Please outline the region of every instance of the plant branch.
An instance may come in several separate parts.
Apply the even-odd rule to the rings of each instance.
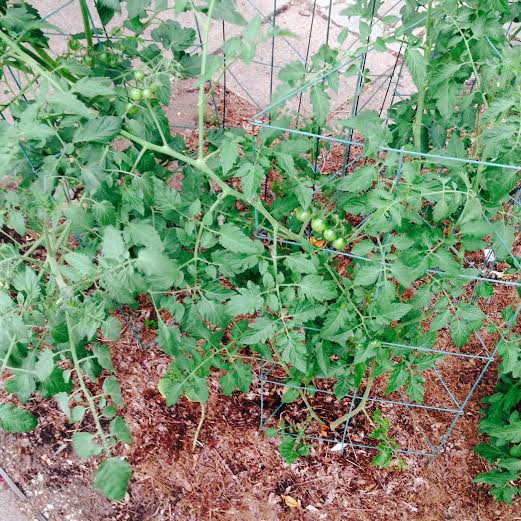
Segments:
[[[89,20],[88,13],[88,9],[85,0],[79,0],[80,7],[82,18],[87,45],[88,50],[91,51],[93,47],[92,31]]]
[[[207,19],[205,27],[201,63],[201,74],[199,82],[198,115],[198,130],[199,134],[198,155],[198,159],[202,161],[204,154],[204,129],[205,107],[205,86],[206,80],[208,51],[209,35],[213,12],[215,6],[216,0],[210,0],[207,13]]]
[[[368,379],[364,393],[359,404],[355,409],[330,423],[330,428],[333,432],[340,425],[345,422],[351,419],[361,412],[365,410],[367,400],[368,400],[371,389],[374,382],[374,376],[370,375]]]
[[[203,173],[222,190],[225,194],[233,197],[258,210],[260,214],[268,220],[273,227],[277,227],[283,232],[286,237],[301,243],[303,238],[288,229],[280,225],[278,221],[274,218],[261,202],[249,199],[245,195],[229,186],[214,172],[209,168],[204,159],[194,159],[189,156],[180,153],[176,151],[169,146],[158,146],[136,136],[127,131],[121,130],[121,136],[141,145],[146,147],[150,150],[169,156],[185,163],[195,168]]]
[[[204,422],[206,414],[206,406],[204,402],[201,402],[201,414],[200,419],[194,434],[194,439],[192,445],[192,452],[195,452],[198,441],[198,440],[202,426]]]
[[[421,151],[421,131],[425,99],[428,82],[427,78],[426,78],[423,85],[419,86],[417,110],[413,128],[414,139],[414,143],[417,151]],[[431,42],[432,7],[433,0],[428,0],[426,24],[426,37],[424,49],[424,59],[426,64],[428,64],[431,52],[432,43]]]

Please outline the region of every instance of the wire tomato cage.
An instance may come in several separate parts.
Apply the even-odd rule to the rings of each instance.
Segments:
[[[397,453],[434,457],[441,453],[458,422],[501,347],[505,335],[477,326],[468,339],[455,348],[442,336],[417,345],[398,340],[381,342],[395,360],[403,360],[413,354],[430,369],[425,373],[425,401],[413,401],[399,388],[386,394],[383,380],[368,395],[351,390],[338,399],[330,381],[303,383],[279,373],[275,364],[264,359],[260,369],[261,429],[268,430],[285,420],[285,411],[295,423],[303,418],[291,403],[286,403],[280,395],[295,389],[306,393],[312,406],[327,411],[332,402],[337,412],[341,410],[347,418],[335,433],[323,428],[309,429],[304,438],[335,445],[333,449],[342,452],[346,449],[378,450],[368,416],[352,418],[351,413],[362,403],[368,408],[377,407],[395,420],[392,432],[398,443]],[[451,149],[428,153],[393,148],[358,139],[352,127],[340,130],[327,122],[314,128],[302,128],[313,102],[314,88],[337,89],[340,77],[346,84],[342,93],[351,102],[346,111],[352,118],[369,108],[388,121],[388,110],[397,101],[408,98],[413,91],[403,93],[403,86],[412,86],[404,58],[406,50],[402,44],[394,51],[395,61],[386,70],[381,70],[382,59],[377,37],[371,37],[374,20],[385,18],[385,14],[371,17],[366,41],[346,60],[302,80],[299,85],[273,96],[275,89],[270,88],[270,104],[255,115],[249,122],[275,140],[301,140],[315,143],[315,149],[308,159],[310,179],[322,185],[342,178],[343,187],[348,187],[350,176],[368,164],[368,159],[380,158],[382,164],[378,176],[378,186],[387,189],[387,201],[394,204],[396,193],[407,187],[415,165],[426,179],[431,175],[434,179],[461,169],[484,171],[489,175],[513,177],[521,171],[520,165],[473,160],[460,153],[455,141]],[[521,286],[518,275],[505,279],[494,269],[507,259],[518,271],[520,266],[501,230],[495,231],[490,213],[480,212],[491,228],[475,235],[483,244],[483,261],[465,260],[465,268],[457,274],[441,259],[429,268],[425,277],[452,286],[456,297],[448,299],[448,306],[456,308],[467,302],[477,303],[486,311],[492,294],[497,290],[516,293]],[[349,244],[346,251],[336,251],[331,247],[322,247],[317,254],[338,256],[356,265],[379,266],[375,284],[379,284],[385,269],[392,269],[392,245],[395,237],[391,231],[384,234],[384,258],[380,260],[355,252],[358,241],[370,241],[377,234],[360,231],[355,244]],[[500,209],[519,232],[521,190],[516,186]],[[255,236],[269,243],[274,241],[269,225],[261,222],[259,212],[255,209]],[[519,305],[505,320],[508,329],[516,324],[521,309]],[[359,211],[355,214],[363,220],[353,229],[362,229],[371,218],[370,212]],[[320,328],[304,322],[302,328],[310,338],[320,333]],[[300,250],[298,242],[277,239],[281,248]],[[326,44],[330,36],[333,2],[329,2],[327,18]],[[309,53],[300,58],[304,71],[310,68]],[[347,205],[356,208],[357,188]],[[423,276],[415,280],[415,291],[426,281]],[[381,7],[394,9],[399,5],[383,2]],[[458,368],[458,379],[450,375],[455,364]],[[336,166],[331,166],[331,157],[336,149]],[[370,70],[373,63],[378,72],[371,77]],[[422,198],[423,203],[432,208],[433,202]],[[439,329],[446,330],[449,325],[446,319]],[[316,196],[320,196],[321,188],[314,185]],[[487,38],[491,48],[498,52],[491,40]],[[294,428],[286,433],[297,437]],[[312,19],[308,44],[314,28]],[[270,61],[276,63],[274,49]],[[313,2],[313,17],[317,7]],[[265,196],[269,188],[266,180]],[[427,222],[419,211],[419,218]]]

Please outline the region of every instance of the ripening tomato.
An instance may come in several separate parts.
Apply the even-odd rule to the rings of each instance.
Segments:
[[[320,248],[324,247],[326,243],[324,240],[318,239],[313,236],[311,236],[310,239],[311,244],[315,246],[316,247]]]

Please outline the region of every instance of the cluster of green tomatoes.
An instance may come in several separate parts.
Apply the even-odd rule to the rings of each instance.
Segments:
[[[128,93],[129,101],[126,107],[127,113],[132,114],[137,111],[137,104],[141,101],[148,101],[155,98],[162,84],[157,83],[153,83],[149,85],[146,83],[145,74],[142,70],[135,70],[133,74],[134,79],[136,82],[136,86],[129,88]]]
[[[127,93],[129,100],[126,107],[126,112],[131,115],[137,111],[137,104],[141,101],[151,100],[155,98],[162,84],[156,82],[150,82],[150,78],[147,78],[143,70],[135,70],[133,73],[134,85],[128,88]],[[89,52],[81,57],[83,63],[89,67],[93,67],[97,63],[112,67],[116,67],[120,62],[121,58],[109,49],[102,48]],[[76,39],[70,39],[68,43],[69,49],[73,52],[77,54],[81,53],[82,47],[80,41]]]
[[[77,39],[69,39],[68,46],[71,51],[77,55],[86,66],[93,67],[98,63],[113,68],[117,68],[120,63],[121,58],[117,54],[106,48],[99,48],[95,50],[87,50],[86,54],[81,42]]]
[[[313,234],[310,238],[310,242],[317,247],[323,247],[329,242],[335,249],[340,251],[345,249],[347,242],[343,235],[345,232],[345,225],[338,214],[334,213],[325,217],[317,213],[299,207],[295,209],[295,215],[296,219],[303,223],[310,223]]]

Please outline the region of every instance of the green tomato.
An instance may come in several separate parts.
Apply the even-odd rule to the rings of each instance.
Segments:
[[[79,50],[81,46],[79,41],[74,39],[70,39],[68,43],[69,48],[73,51],[75,51]]]
[[[295,216],[298,220],[302,222],[306,222],[310,220],[312,216],[310,212],[299,207],[295,211]]]
[[[83,63],[89,67],[91,67],[95,64],[95,60],[93,56],[89,55],[86,55],[83,60]]]
[[[104,52],[100,53],[99,57],[102,62],[108,62],[109,60],[109,54],[107,52]]]
[[[150,89],[155,96],[160,90],[162,86],[162,84],[158,82],[154,82],[150,87]]]
[[[374,340],[368,344],[369,349],[370,348],[379,349],[382,345],[380,341]]]
[[[142,96],[144,100],[148,100],[152,98],[153,96],[153,92],[148,88],[144,88],[142,92]]]
[[[311,226],[312,230],[321,234],[323,233],[323,232],[326,228],[326,224],[323,219],[317,217],[311,220]]]
[[[137,108],[136,105],[130,102],[129,101],[126,105],[126,113],[129,115],[135,114],[137,112]]]
[[[511,447],[509,452],[511,457],[517,458],[521,458],[521,443],[518,444]]]
[[[139,70],[135,70],[137,71],[134,71],[134,79],[138,81],[143,81],[144,77],[145,76],[143,71]]]
[[[330,228],[326,228],[323,233],[324,239],[325,239],[329,242],[335,241],[336,238],[337,240],[337,235],[334,230]]]
[[[337,237],[333,242],[333,246],[335,249],[340,251],[345,249],[345,248],[347,244],[345,239],[341,237]]]
[[[129,90],[129,96],[131,100],[137,101],[141,100],[143,96],[142,97],[142,92],[141,90],[136,88],[133,88]]]

